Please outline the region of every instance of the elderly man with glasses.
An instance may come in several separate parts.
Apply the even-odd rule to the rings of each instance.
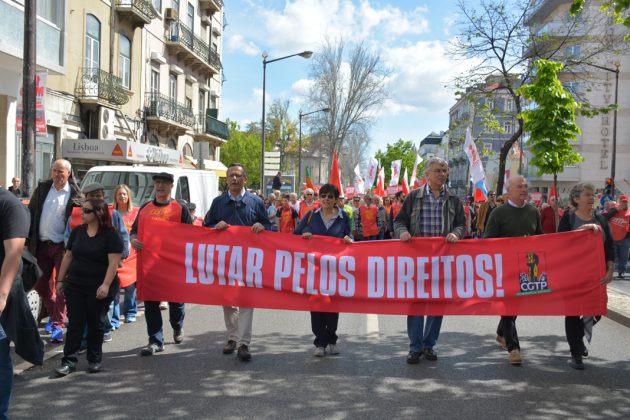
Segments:
[[[310,211],[314,210],[319,207],[319,203],[315,200],[314,196],[314,192],[312,188],[307,188],[304,192],[304,199],[300,202],[299,207],[299,219],[302,220],[306,214]]]

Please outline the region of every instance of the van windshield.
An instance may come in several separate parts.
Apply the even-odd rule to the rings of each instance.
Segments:
[[[139,206],[153,199],[154,195],[154,190],[152,177],[154,173],[141,172],[91,171],[85,177],[81,185],[83,186],[93,182],[97,182],[103,185],[105,189],[105,200],[109,203],[114,203],[113,194],[116,187],[121,184],[126,184],[133,191],[133,202],[134,206]]]

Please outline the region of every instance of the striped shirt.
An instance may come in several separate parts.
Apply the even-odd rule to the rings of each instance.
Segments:
[[[436,237],[443,236],[443,209],[446,199],[444,186],[441,190],[440,195],[436,198],[431,191],[427,182],[424,192],[423,191],[422,210],[419,216],[418,224],[421,228],[421,236],[426,237]]]

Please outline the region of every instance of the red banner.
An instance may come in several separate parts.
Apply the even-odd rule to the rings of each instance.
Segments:
[[[138,295],[141,300],[183,302],[204,304],[314,311],[396,314],[460,315],[602,315],[606,313],[606,288],[599,283],[604,274],[604,256],[601,236],[583,231],[519,238],[463,240],[451,245],[442,238],[415,238],[407,243],[394,240],[344,244],[340,239],[316,236],[309,240],[293,235],[272,232],[252,233],[250,228],[233,226],[224,231],[158,221],[147,221],[140,226],[139,237],[145,247],[138,255]]]

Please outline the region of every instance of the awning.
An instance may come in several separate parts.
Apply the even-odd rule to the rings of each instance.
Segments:
[[[205,170],[213,171],[220,177],[226,177],[227,168],[224,164],[219,161],[204,159],[204,164]],[[184,156],[185,161],[189,162],[196,167],[197,159],[191,156]]]

